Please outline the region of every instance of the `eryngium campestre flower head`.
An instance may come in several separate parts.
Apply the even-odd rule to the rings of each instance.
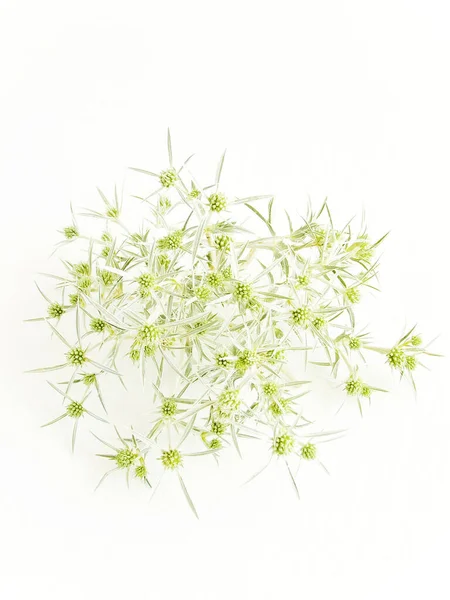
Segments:
[[[50,318],[59,318],[66,312],[64,307],[61,304],[57,303],[53,303],[49,305],[48,310],[48,314]]]
[[[67,415],[72,418],[80,418],[84,412],[85,410],[82,404],[78,402],[74,401],[72,401],[67,407],[66,412],[67,410]]]
[[[161,173],[159,178],[162,186],[168,188],[173,186],[178,179],[177,173],[174,169],[170,169],[162,172]]]
[[[177,468],[182,465],[182,457],[180,452],[176,449],[168,449],[170,450],[163,451],[160,458],[164,467],[169,470],[173,470]]]
[[[208,201],[210,210],[216,212],[220,212],[226,208],[227,204],[227,200],[224,194],[220,193],[213,193],[208,197]]]
[[[121,469],[126,469],[133,465],[137,458],[138,458],[138,454],[129,448],[123,448],[116,454],[115,459],[117,466]]]
[[[301,447],[301,457],[307,460],[312,460],[316,458],[317,451],[315,445],[311,443],[308,443]]]
[[[85,352],[82,348],[78,347],[74,347],[68,351],[66,355],[68,360],[71,365],[76,366],[81,366],[86,361],[86,357]]]
[[[285,455],[289,454],[293,451],[294,447],[294,439],[290,434],[285,433],[276,437],[273,442],[273,450],[275,454],[280,455]]]

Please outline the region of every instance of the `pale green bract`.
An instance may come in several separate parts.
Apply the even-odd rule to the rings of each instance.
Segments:
[[[240,456],[242,442],[263,440],[263,454],[286,464],[295,488],[295,462],[320,462],[320,442],[332,440],[338,432],[315,431],[303,412],[302,399],[311,388],[304,376],[307,363],[321,366],[325,376],[338,379],[337,393],[360,409],[382,390],[362,380],[357,370],[373,352],[383,354],[386,366],[414,383],[412,372],[421,365],[420,358],[429,353],[414,328],[390,347],[375,346],[356,324],[355,310],[368,290],[374,290],[378,266],[375,254],[383,238],[373,243],[365,230],[354,231],[349,224],[341,229],[334,228],[327,202],[315,214],[311,209],[297,227],[287,215],[285,231],[277,233],[273,217],[274,198],[270,196],[234,197],[221,191],[222,156],[214,183],[201,187],[188,170],[186,161],[179,169],[173,162],[170,133],[168,137],[169,161],[158,173],[135,168],[154,183],[146,197],[130,197],[127,202],[142,203],[146,215],[137,234],[121,219],[125,209],[117,193],[111,201],[99,190],[104,211],[72,212],[72,221],[61,230],[64,239],[58,245],[77,251],[78,263],[64,259],[65,276],[55,276],[56,290],[47,296],[38,288],[47,304],[40,319],[50,328],[53,338],[61,347],[61,364],[34,370],[42,373],[65,368],[69,376],[63,384],[48,382],[65,403],[65,412],[48,424],[70,417],[73,424],[72,447],[79,425],[95,431],[95,419],[111,426],[111,436],[97,437],[111,452],[97,455],[109,460],[113,471],[122,471],[151,488],[160,471],[175,471],[191,508],[197,514],[181,475],[196,458],[220,460],[221,454],[235,450]],[[108,400],[101,389],[109,377],[123,390],[127,371],[137,368],[149,394],[148,429],[130,428],[119,432],[108,416]],[[97,235],[84,233],[81,220],[93,219],[102,227]],[[292,376],[289,364],[293,361],[303,376]],[[247,212],[248,218],[237,220],[238,211]],[[99,401],[104,418],[95,414]]]

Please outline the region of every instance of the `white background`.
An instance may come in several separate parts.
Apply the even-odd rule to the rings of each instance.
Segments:
[[[97,1],[0,0],[0,172],[2,305],[0,454],[1,458],[0,503],[0,597],[6,600],[98,598],[212,599],[304,597],[309,599],[450,598],[448,578],[450,415],[447,358],[428,361],[432,371],[419,374],[419,398],[393,376],[385,381],[394,391],[376,401],[347,437],[327,447],[326,462],[332,476],[309,468],[301,480],[301,502],[296,500],[284,471],[275,467],[245,488],[239,459],[232,457],[219,472],[185,473],[202,519],[193,519],[176,484],[168,483],[151,504],[133,485],[130,492],[119,477],[92,494],[103,467],[82,449],[72,457],[65,427],[40,430],[39,425],[53,415],[54,402],[42,377],[21,375],[23,370],[41,364],[51,342],[41,326],[21,323],[43,306],[33,284],[36,272],[46,269],[49,254],[69,216],[69,203],[92,206],[95,185],[109,189],[124,179],[128,165],[158,170],[165,167],[165,129],[171,126],[177,158],[196,152],[201,168],[213,170],[222,149],[229,148],[224,180],[240,194],[276,193],[281,205],[303,212],[309,195],[316,206],[328,195],[331,208],[341,222],[364,209],[374,236],[392,230],[383,250],[380,296],[367,299],[374,334],[393,344],[405,325],[417,322],[428,339],[441,333],[434,350],[445,353],[448,345],[448,226],[450,134],[448,73],[450,52],[448,3],[436,0],[322,1]]]

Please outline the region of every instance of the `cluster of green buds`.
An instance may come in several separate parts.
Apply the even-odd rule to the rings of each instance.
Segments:
[[[258,439],[271,442],[267,457],[283,456],[282,465],[317,459],[317,444],[305,440],[328,440],[322,428],[316,439],[316,421],[307,413],[322,401],[305,403],[303,398],[315,388],[308,378],[336,379],[336,408],[343,402],[367,408],[381,390],[359,378],[374,352],[383,355],[387,368],[411,381],[423,359],[432,354],[414,329],[389,347],[375,346],[359,327],[358,307],[378,270],[377,249],[383,238],[373,242],[364,228],[358,232],[348,223],[340,228],[333,223],[326,200],[317,212],[311,209],[295,226],[294,219],[275,209],[273,196],[239,197],[221,193],[222,157],[215,179],[201,186],[184,164],[175,162],[169,133],[167,169],[159,173],[135,168],[142,189],[123,199],[115,188],[109,196],[99,190],[101,208],[75,213],[60,232],[59,251],[69,246],[72,253],[62,256],[63,275],[51,276],[52,289],[39,290],[46,304],[39,318],[62,350],[58,364],[35,371],[67,370],[67,375],[49,383],[64,401],[65,413],[50,423],[69,417],[74,428],[100,420],[110,424],[111,439],[103,442],[115,452],[103,455],[119,470],[134,475],[135,481],[147,484],[163,470],[174,471],[192,508],[182,474],[191,463],[191,455],[219,461],[223,454]],[[132,403],[135,392],[127,394],[126,382],[131,370],[137,371],[142,381],[145,408],[136,423],[134,409],[127,431],[120,431],[110,420],[106,390]],[[95,401],[105,418],[96,416]],[[126,201],[132,210],[122,210]]]

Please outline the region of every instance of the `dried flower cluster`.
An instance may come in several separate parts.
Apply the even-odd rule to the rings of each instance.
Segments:
[[[242,438],[266,440],[268,455],[283,458],[295,487],[295,461],[319,461],[318,442],[334,434],[310,432],[310,422],[303,416],[302,399],[310,388],[303,376],[292,376],[289,364],[294,356],[297,371],[304,375],[306,363],[318,364],[339,381],[342,389],[360,409],[379,390],[359,376],[359,366],[371,352],[384,353],[386,364],[411,380],[422,356],[429,353],[414,329],[406,333],[393,348],[376,347],[357,327],[354,310],[367,288],[375,289],[377,270],[376,249],[382,240],[372,242],[366,231],[353,231],[350,224],[335,229],[326,201],[316,214],[311,211],[298,227],[286,216],[286,233],[274,231],[272,196],[240,198],[225,196],[220,187],[223,156],[213,185],[202,187],[190,173],[186,161],[179,169],[174,166],[169,133],[168,139],[169,165],[161,174],[135,169],[149,176],[155,185],[148,197],[141,197],[146,212],[140,231],[132,233],[123,220],[123,200],[116,193],[111,201],[100,191],[104,207],[102,211],[85,210],[63,229],[61,246],[79,245],[79,262],[62,261],[66,274],[55,276],[57,290],[49,297],[40,290],[48,305],[44,321],[61,344],[61,364],[32,371],[41,373],[65,368],[68,381],[49,384],[63,398],[65,411],[50,423],[67,418],[73,420],[73,446],[79,422],[86,420],[91,429],[97,420],[110,424],[101,381],[115,377],[120,386],[128,364],[139,370],[143,381],[150,389],[148,396],[152,414],[146,431],[134,428],[121,432],[111,423],[111,439],[98,438],[109,450],[101,455],[113,465],[109,472],[120,470],[151,486],[155,458],[165,470],[176,472],[191,508],[196,512],[180,473],[191,457],[209,455],[217,459],[232,446],[239,454]],[[100,227],[99,233],[86,235],[77,220],[94,219]],[[250,226],[234,218],[241,208],[255,221]],[[65,338],[59,325],[70,322],[74,334]],[[258,224],[267,231],[257,234]]]

